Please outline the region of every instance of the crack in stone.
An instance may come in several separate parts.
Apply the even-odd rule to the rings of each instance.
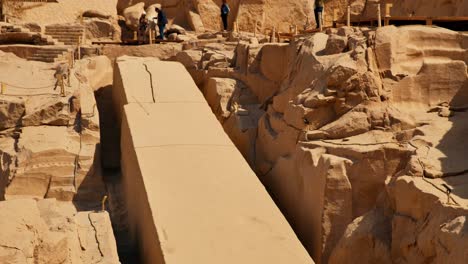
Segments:
[[[153,103],[157,102],[155,100],[155,96],[153,82],[153,77],[151,72],[149,71],[148,67],[149,66],[145,63],[142,64],[145,66],[145,69],[149,75],[150,79],[151,90],[152,94]]]
[[[94,230],[95,235],[95,239],[98,246],[98,249],[101,255],[101,257],[104,257],[104,255],[102,251],[98,237],[98,234],[96,226],[94,225],[92,220],[91,217],[92,212],[90,213],[88,213],[88,219],[90,223]]]

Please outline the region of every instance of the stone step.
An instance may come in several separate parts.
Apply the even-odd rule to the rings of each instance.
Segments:
[[[77,37],[73,36],[53,36],[54,39],[63,40],[61,39],[66,40],[78,40],[80,36],[75,36]]]
[[[69,42],[65,41],[64,44],[67,45],[71,45],[72,46],[73,45],[74,46],[78,44],[78,42]]]
[[[43,51],[47,53],[53,53],[51,52],[56,53],[70,51],[70,49],[68,49],[62,48],[64,49],[54,48],[50,49],[44,48],[45,49],[40,49],[36,51],[41,52]]]
[[[48,53],[38,52],[33,55],[34,56],[50,57],[57,57],[63,54],[64,53],[66,52],[50,53]]]
[[[45,54],[57,53],[61,53],[69,51],[68,49],[40,49],[36,52],[47,53]]]
[[[79,24],[75,24],[73,25],[47,25],[46,28],[54,29],[67,28],[83,28],[85,27]]]
[[[58,186],[74,186],[75,182],[75,178],[72,176],[70,177],[67,176],[63,177],[52,177],[52,181],[53,185]]]
[[[55,58],[49,58],[39,57],[31,56],[26,59],[30,61],[36,61],[47,62],[51,63],[49,62],[55,62]]]
[[[64,35],[69,36],[79,36],[84,34],[84,32],[52,32],[46,31],[45,34],[48,35],[60,36]]]
[[[49,35],[55,39],[79,39],[77,38],[82,37],[82,35]]]
[[[55,39],[62,39],[60,38],[64,39],[62,38],[66,39],[68,38],[71,39],[79,39],[77,38],[84,36],[82,35],[48,35],[51,37]]]
[[[46,29],[45,32],[83,32],[86,30],[82,29]]]
[[[59,35],[57,36],[63,35],[67,35],[76,36],[84,34],[84,32],[52,32],[46,31],[45,33],[48,35]]]
[[[48,59],[52,60],[56,58],[56,56],[52,56],[38,55],[35,54],[30,56],[29,55],[28,59],[30,58],[35,59],[39,59],[50,60]]]
[[[56,33],[54,32],[59,32],[59,33],[64,32],[68,32],[72,33],[70,32],[79,33],[84,32],[84,29],[62,29],[64,30],[60,29],[46,29],[45,32]]]
[[[48,54],[33,54],[35,55],[30,56],[36,58],[51,59],[55,59],[59,56],[61,56],[61,54],[56,54],[52,55]]]
[[[53,38],[61,41],[64,40],[72,41],[76,41],[78,40],[80,36],[75,37],[65,36],[54,36]]]
[[[58,39],[58,40],[66,45],[71,45],[66,43],[73,43],[71,44],[76,45],[78,43],[78,39]]]

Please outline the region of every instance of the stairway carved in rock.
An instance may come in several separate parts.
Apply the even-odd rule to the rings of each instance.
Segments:
[[[79,42],[81,37],[82,40],[85,31],[83,26],[78,24],[70,24],[66,25],[58,24],[56,25],[49,25],[45,27],[45,34],[48,35],[57,40],[64,43],[66,45],[77,45]]]

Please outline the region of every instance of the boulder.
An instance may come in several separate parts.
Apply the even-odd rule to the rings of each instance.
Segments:
[[[184,35],[186,34],[186,30],[182,27],[178,25],[174,24],[173,24],[166,30],[166,34],[170,34],[175,33],[179,35]]]
[[[188,23],[195,32],[200,33],[205,32],[205,27],[203,23],[203,21],[199,13],[194,10],[187,10],[187,13]]]
[[[205,33],[198,35],[197,36],[198,39],[213,39],[217,38],[217,37],[216,33],[208,32],[206,33]]]
[[[261,52],[260,67],[262,74],[267,78],[271,80],[276,82],[280,82],[285,79],[288,72],[287,69],[289,62],[289,53],[288,55],[289,47],[287,44],[266,44],[261,48]]]
[[[30,22],[32,23],[27,23],[22,25],[22,27],[26,28],[32,32],[36,32],[38,33],[42,32],[42,28],[41,25],[40,25],[36,23]]]
[[[178,37],[177,33],[170,33],[172,34],[168,34],[167,39],[171,41],[176,41],[177,39],[177,35]]]
[[[25,104],[23,100],[14,98],[15,97],[10,97],[0,96],[0,131],[9,128],[13,128],[21,125],[21,119],[25,112]]]
[[[158,15],[155,9],[157,8],[155,7],[161,7],[161,5],[159,4],[151,4],[153,5],[149,5],[145,10],[147,19],[150,21],[152,21],[157,18]]]
[[[347,48],[348,42],[348,38],[343,36],[335,35],[331,35],[328,40],[325,49],[322,53],[324,55],[331,55],[341,53]]]
[[[112,16],[108,14],[98,10],[87,10],[82,13],[82,17],[91,18],[108,19],[112,17]]]
[[[49,199],[37,201],[32,199],[20,199],[18,200],[0,202],[0,222],[4,229],[0,238],[0,262],[5,263],[36,263],[40,264],[59,263],[103,263],[116,264],[120,263],[117,254],[116,245],[111,226],[108,212],[89,212],[85,211],[77,213],[72,203],[60,204],[54,199]]]
[[[131,29],[136,31],[138,28],[139,24],[139,20],[141,16],[145,11],[144,8],[145,4],[143,1],[132,6],[125,8],[123,12],[123,17],[124,15],[126,25]]]
[[[265,112],[260,109],[260,105],[257,98],[245,84],[238,80],[227,78],[210,78],[205,84],[203,91],[208,102],[213,112],[223,125],[224,129],[236,146],[241,152],[250,165],[254,165],[255,157],[255,140],[257,132],[258,121]]]
[[[188,69],[198,69],[202,56],[202,51],[196,50],[188,50],[177,53],[176,58],[177,61],[181,63]]]
[[[331,255],[328,263],[333,264],[354,264],[357,257],[363,263],[378,263],[389,264],[393,263],[392,261],[390,249],[391,243],[391,219],[383,214],[382,210],[376,209],[362,216],[357,218],[350,224],[348,226],[344,234],[333,251]]]
[[[86,80],[86,81],[92,90],[95,91],[99,90],[101,88],[106,87],[112,84],[113,80],[113,74],[112,63],[110,59],[106,56],[94,56],[89,58],[85,61],[78,61],[77,63],[79,68],[84,70],[80,73]]]
[[[0,160],[2,161],[0,164],[0,200],[5,200],[5,190],[7,186],[13,178],[16,172],[16,166],[18,161],[17,158],[17,153],[15,147],[16,142],[15,138],[19,137],[17,133],[13,133],[4,137],[4,135],[0,135]]]
[[[384,89],[390,91],[395,102],[410,103],[433,106],[443,102],[450,102],[451,106],[463,106],[468,99],[468,84],[467,63],[460,59],[465,58],[466,50],[459,33],[444,28],[417,26],[397,27],[391,26],[377,29],[375,51],[380,73],[387,77],[384,81]]]
[[[44,125],[63,126],[67,126],[76,118],[72,115],[77,114],[69,111],[74,107],[71,106],[68,98],[63,98],[58,101],[56,97],[46,96],[40,96],[33,99],[26,100],[26,109],[25,114],[22,120],[22,126],[37,126]]]
[[[228,117],[234,109],[232,103],[231,98],[236,88],[240,83],[233,79],[217,78],[210,78],[203,89],[206,99],[212,110],[220,121]]]
[[[175,40],[182,42],[184,42],[192,40],[192,37],[191,37],[187,35],[177,35],[177,39]]]
[[[109,39],[120,40],[121,30],[119,26],[113,21],[109,20],[104,20],[97,18],[90,18],[85,21],[84,25],[86,28],[86,38],[91,40],[96,39]]]

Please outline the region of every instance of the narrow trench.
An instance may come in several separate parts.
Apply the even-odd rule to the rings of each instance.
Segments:
[[[137,247],[130,244],[127,209],[125,203],[121,169],[120,168],[120,125],[118,124],[116,115],[113,107],[112,94],[112,86],[106,86],[95,92],[95,97],[98,109],[100,121],[101,153],[102,172],[108,195],[107,205],[106,208],[110,216],[121,264],[128,264],[141,263]]]

